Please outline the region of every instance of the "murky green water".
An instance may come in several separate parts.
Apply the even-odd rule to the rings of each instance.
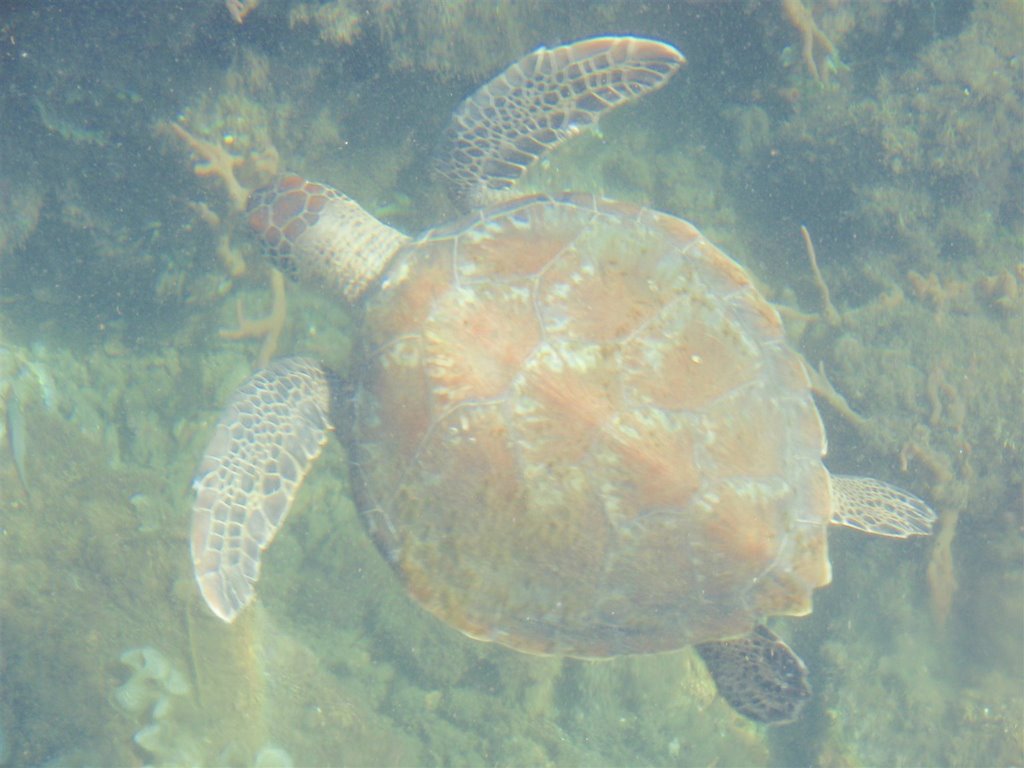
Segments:
[[[4,402],[0,471],[0,765],[1020,765],[1024,760],[1024,411],[1024,130],[1024,7],[1018,2],[590,3],[264,0],[237,24],[222,1],[7,3],[0,6],[0,402]],[[429,169],[432,149],[454,105],[493,74],[531,49],[598,34],[634,34],[667,40],[685,53],[689,64],[664,90],[615,114],[553,156],[533,182],[638,202],[686,218],[746,267],[783,314],[793,343],[839,394],[821,398],[832,471],[885,478],[925,497],[940,513],[941,531],[929,540],[894,542],[837,530],[830,538],[834,584],[818,593],[812,616],[771,623],[807,662],[815,695],[799,723],[775,729],[754,726],[729,710],[691,650],[598,663],[531,657],[468,639],[424,613],[407,596],[365,534],[349,496],[344,449],[330,444],[265,561],[258,605],[230,627],[211,617],[195,589],[189,553],[190,483],[223,402],[253,368],[264,340],[223,338],[220,331],[271,312],[271,274],[245,233],[238,207],[246,191],[280,168],[335,185],[393,226],[412,234],[455,213]],[[286,320],[274,352],[312,354],[346,371],[356,316],[338,302],[289,285]],[[235,192],[211,175],[172,124],[237,161]],[[828,319],[799,226],[807,226],[836,312]],[[802,19],[812,45],[805,55],[795,22]]]

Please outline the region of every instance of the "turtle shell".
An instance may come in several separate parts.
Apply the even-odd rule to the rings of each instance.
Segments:
[[[474,638],[496,641],[521,651],[591,657],[653,652],[743,635],[764,615],[809,613],[813,590],[830,581],[826,534],[831,508],[829,476],[822,464],[824,434],[802,361],[786,343],[778,314],[758,292],[743,269],[683,220],[636,206],[577,196],[522,198],[429,232],[401,249],[366,302],[362,360],[347,427],[360,509],[376,542],[420,604]]]

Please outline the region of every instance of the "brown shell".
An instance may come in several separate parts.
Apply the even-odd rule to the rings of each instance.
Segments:
[[[499,642],[523,651],[592,657],[666,650],[746,633],[762,615],[808,613],[813,590],[830,580],[826,535],[830,512],[830,481],[823,466],[824,434],[801,360],[784,340],[779,317],[738,266],[686,222],[666,214],[582,195],[563,198],[531,197],[486,210],[450,227],[434,230],[401,250],[367,303],[363,361],[350,426],[357,490],[369,529],[418,602],[473,637]]]

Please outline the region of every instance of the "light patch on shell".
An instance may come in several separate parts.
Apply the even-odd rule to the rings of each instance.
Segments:
[[[623,389],[630,402],[646,403],[672,409],[700,410],[757,377],[761,366],[762,350],[743,332],[729,312],[699,295],[680,295],[663,308],[622,345]]]
[[[556,298],[565,299],[569,297],[572,288],[565,282],[560,282],[550,286],[549,289],[550,295]]]
[[[564,367],[581,374],[608,364],[607,357],[607,349],[598,344],[589,343],[554,341],[544,345],[538,350],[539,363],[544,364],[557,359],[557,367],[550,366],[550,370],[562,371]]]
[[[421,364],[420,341],[415,337],[398,337],[382,352],[383,364],[385,368],[393,365],[405,368],[415,368]]]
[[[457,445],[465,443],[471,444],[476,441],[471,431],[473,427],[468,414],[463,409],[455,414],[456,422],[450,423],[446,426],[450,445]]]
[[[408,280],[414,260],[410,259],[396,260],[392,269],[390,269],[380,283],[380,288],[381,292],[393,290]]]
[[[530,289],[524,285],[484,283],[470,287],[454,288],[436,300],[424,325],[425,368],[437,406],[442,410],[466,401],[486,400],[503,396],[522,373],[525,362],[533,357],[543,333],[535,312]]]
[[[581,263],[578,269],[569,276],[569,279],[577,285],[588,282],[593,279],[597,272],[596,267],[591,259],[587,258]]]
[[[559,485],[570,491],[577,493],[584,491],[588,484],[588,477],[584,468],[578,465],[572,465],[564,469],[559,475]],[[550,481],[550,469],[545,465],[532,462],[526,462],[523,467],[523,477],[531,488],[544,488],[552,485]]]
[[[533,356],[527,362],[525,367],[529,370],[535,370],[546,371],[554,373],[561,373],[565,368],[565,358],[561,355],[549,344],[543,344],[538,348]]]

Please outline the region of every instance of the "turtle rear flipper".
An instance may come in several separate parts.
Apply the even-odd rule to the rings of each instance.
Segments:
[[[630,37],[591,38],[551,49],[541,48],[521,59],[467,98],[455,111],[446,130],[437,162],[437,170],[449,183],[452,198],[464,211],[493,201],[501,191],[509,189],[540,156],[598,121],[602,114],[663,86],[686,60],[673,46],[653,40]]]
[[[763,625],[757,625],[749,635],[737,639],[698,644],[696,648],[716,683],[719,694],[739,713],[750,719],[767,724],[784,724],[796,720],[811,694],[806,667],[797,655],[776,635]]]
[[[926,503],[909,493],[877,479],[833,474],[831,478],[833,506],[831,523],[856,529],[867,533],[895,538],[903,538],[930,534],[937,518],[935,513]]]
[[[196,491],[192,525],[192,552],[195,576],[206,603],[219,618],[230,623],[254,598],[254,587],[259,575],[261,554],[272,541],[288,513],[300,485],[325,444],[330,430],[331,376],[317,362],[301,358],[284,358],[257,372],[235,392],[217,423],[215,435],[207,448],[193,484]]]

